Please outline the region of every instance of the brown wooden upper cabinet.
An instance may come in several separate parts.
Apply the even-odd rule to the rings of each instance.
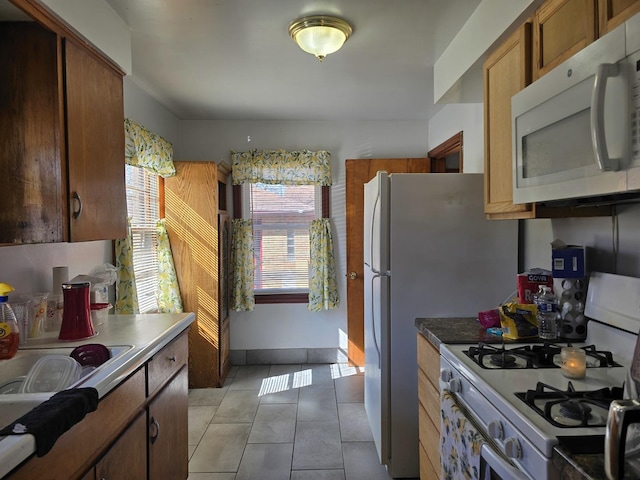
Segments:
[[[640,0],[598,0],[599,37],[607,33],[626,20],[640,11]]]
[[[597,0],[547,0],[535,12],[533,22],[533,80],[537,79],[594,41],[597,37],[597,25],[596,20]]]
[[[122,73],[83,45],[52,31],[36,22],[0,22],[0,67],[4,73],[0,78],[0,123],[4,126],[0,132],[0,164],[3,173],[0,182],[4,205],[0,212],[0,244],[48,243],[123,238],[126,233],[126,206],[124,168],[124,118]]]
[[[513,204],[511,97],[595,40],[640,11],[640,0],[546,0],[536,11],[531,21],[525,22],[508,38],[491,52],[484,63],[485,153],[485,212],[490,219],[519,219],[588,216],[609,215],[610,209],[606,207],[578,208],[572,207],[550,208],[537,204]]]
[[[516,30],[510,37],[491,53],[485,61],[483,69],[484,85],[485,163],[485,212],[489,218],[534,218],[533,205],[513,205],[511,114],[511,97],[529,84],[531,80],[531,24],[527,22]]]

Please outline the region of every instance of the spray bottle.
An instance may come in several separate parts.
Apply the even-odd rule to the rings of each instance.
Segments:
[[[15,290],[11,285],[4,283],[0,283],[0,359],[10,359],[16,354],[19,344],[19,333],[18,324],[15,315],[8,302],[8,293]]]

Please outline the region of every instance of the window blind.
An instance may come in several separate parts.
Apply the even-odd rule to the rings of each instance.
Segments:
[[[248,200],[242,203],[250,208],[248,214],[253,220],[255,273],[254,278],[254,290],[256,294],[275,294],[308,292],[309,244],[309,224],[318,214],[318,195],[320,189],[312,185],[297,186],[285,185],[269,185],[259,183],[247,185]]]
[[[140,313],[147,313],[157,311],[158,306],[157,299],[158,276],[157,242],[156,223],[160,216],[159,193],[159,177],[149,172],[143,168],[126,165],[126,185],[128,214],[131,218],[131,228],[133,240],[133,261],[139,307]]]

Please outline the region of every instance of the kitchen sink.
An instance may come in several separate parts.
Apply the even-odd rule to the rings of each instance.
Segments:
[[[64,348],[49,348],[27,349],[18,350],[17,354],[11,359],[0,361],[0,428],[11,423],[54,395],[57,392],[20,393],[20,387],[32,366],[44,356],[57,355],[68,357],[73,349],[72,347]],[[88,371],[77,381],[66,388],[82,386],[89,379],[105,368],[116,359],[134,347],[132,345],[108,346],[112,358],[96,368]]]
[[[11,359],[0,361],[0,400],[3,406],[7,396],[19,395],[21,397],[28,397],[29,393],[20,393],[20,388],[30,370],[41,358],[51,355],[65,357],[69,357],[73,349],[71,346],[64,348],[52,348],[24,349],[18,350],[17,354]],[[99,370],[132,348],[132,345],[114,346],[108,347],[112,357],[106,362],[94,369],[88,368],[84,370],[80,379],[67,387],[79,386],[92,376]],[[51,392],[50,396],[55,392]]]

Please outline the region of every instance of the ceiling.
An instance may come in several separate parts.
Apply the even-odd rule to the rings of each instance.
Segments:
[[[180,119],[217,120],[429,120],[442,106],[433,104],[433,65],[482,0],[288,0],[104,0],[131,29],[133,69],[129,78]],[[355,32],[340,51],[330,55],[322,62],[301,50],[288,35],[289,23],[303,15],[328,14],[340,16],[350,22]],[[0,0],[0,19],[21,19],[25,16],[6,0]]]
[[[478,0],[283,0],[105,0],[131,29],[132,45],[133,81],[181,119],[256,120],[428,120],[442,107],[433,105],[433,64],[478,5]],[[288,26],[292,20],[307,14],[331,14],[343,17],[353,25],[354,33],[341,50],[320,62],[313,56],[302,51],[288,36]]]

